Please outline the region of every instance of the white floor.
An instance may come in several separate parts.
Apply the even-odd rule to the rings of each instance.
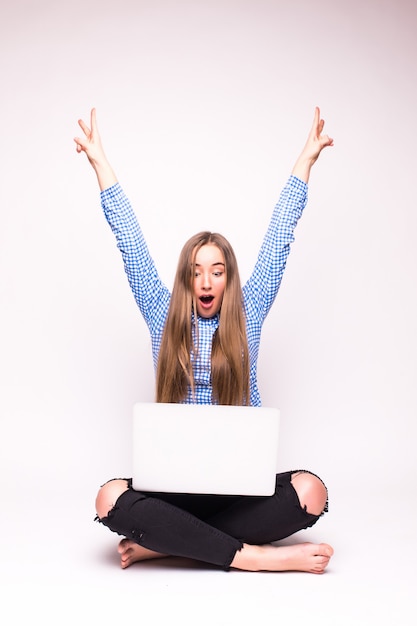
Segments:
[[[93,494],[89,484],[67,493],[57,485],[41,491],[35,484],[26,486],[9,484],[4,491],[1,518],[1,601],[3,614],[9,613],[7,625],[26,623],[53,624],[113,624],[125,618],[131,623],[162,624],[168,620],[184,624],[254,624],[272,620],[278,624],[343,625],[365,626],[386,624],[415,625],[414,601],[417,578],[415,572],[417,555],[415,506],[407,489],[393,497],[393,484],[374,493],[362,493],[359,498],[344,490],[332,495],[330,512],[313,528],[294,536],[293,541],[326,541],[334,545],[335,555],[326,573],[321,576],[298,573],[268,573],[224,572],[213,567],[177,559],[137,564],[125,571],[119,568],[116,550],[118,537],[93,521]]]

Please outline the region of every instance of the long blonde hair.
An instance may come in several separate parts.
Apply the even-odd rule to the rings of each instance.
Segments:
[[[224,257],[226,273],[226,284],[219,316],[219,326],[213,338],[211,356],[212,401],[219,404],[234,405],[242,405],[249,404],[249,358],[241,286],[235,254],[229,242],[220,234],[204,231],[193,236],[185,244],[180,254],[170,304],[159,353],[156,377],[156,401],[176,403],[185,400],[189,387],[194,394],[195,388],[191,357],[198,355],[198,332],[193,342],[193,318],[197,332],[197,311],[193,288],[193,283],[196,254],[203,245],[214,244],[220,249]]]

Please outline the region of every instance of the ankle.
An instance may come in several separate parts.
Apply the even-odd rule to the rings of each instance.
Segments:
[[[263,568],[261,567],[262,557],[262,546],[243,544],[241,550],[237,551],[233,560],[231,564],[231,567],[248,571],[259,571]]]

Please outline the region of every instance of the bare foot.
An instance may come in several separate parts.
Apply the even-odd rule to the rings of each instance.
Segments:
[[[146,560],[166,557],[167,555],[152,551],[142,546],[141,546],[129,539],[126,538],[121,540],[118,546],[118,551],[121,556],[121,561],[120,559],[121,567],[124,569],[136,562]]]
[[[327,566],[334,551],[330,545],[326,544],[301,543],[288,546],[277,546],[269,545],[257,546],[244,544],[242,550],[237,552],[231,564],[231,567],[252,571],[300,571],[319,574],[322,574]]]

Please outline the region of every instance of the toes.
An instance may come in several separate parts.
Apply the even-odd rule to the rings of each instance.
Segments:
[[[121,540],[118,545],[118,552],[121,554],[128,550],[132,542],[129,539],[125,538]]]
[[[326,544],[318,544],[316,552],[317,557],[318,556],[322,556],[328,558],[332,557],[332,556],[334,552],[333,548],[330,545]]]
[[[120,562],[122,569],[124,569],[130,566],[132,562],[132,550],[128,550],[121,554]]]
[[[330,559],[330,557],[321,555],[319,555],[315,557],[315,563],[313,567],[313,571],[316,573],[323,573],[327,566],[328,566]]]
[[[333,555],[334,551],[332,547],[330,545],[326,544],[320,544],[320,545],[323,549],[322,555],[323,554],[324,554],[330,558]]]

